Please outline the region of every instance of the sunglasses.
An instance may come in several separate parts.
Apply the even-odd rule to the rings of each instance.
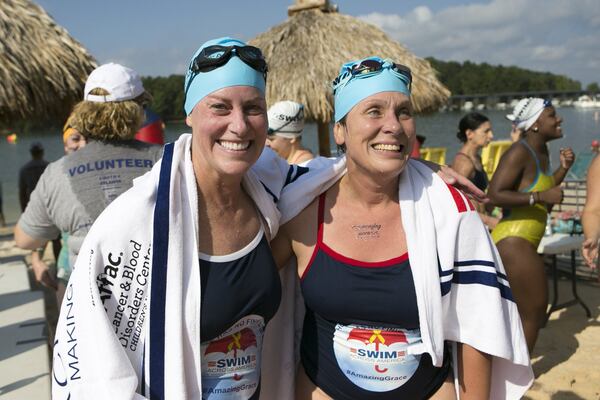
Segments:
[[[213,45],[202,49],[198,55],[193,60],[189,70],[195,74],[208,72],[216,69],[226,64],[230,59],[234,55],[238,56],[242,61],[257,71],[262,73],[266,82],[268,69],[267,64],[260,49],[253,46],[236,46],[238,45],[229,46]],[[186,94],[193,79],[192,77],[188,82],[185,92]]]
[[[333,81],[334,95],[338,89],[346,84],[347,82],[356,77],[365,77],[369,75],[373,75],[382,72],[386,67],[397,73],[402,80],[407,83],[409,91],[411,90],[412,76],[410,68],[401,64],[393,63],[383,60],[367,59],[349,67],[345,72],[341,74]]]

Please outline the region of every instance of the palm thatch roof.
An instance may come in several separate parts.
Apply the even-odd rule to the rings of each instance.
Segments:
[[[0,5],[0,124],[6,125],[17,120],[47,120],[65,118],[73,104],[82,98],[83,87],[88,74],[96,67],[96,62],[83,46],[71,37],[65,29],[57,25],[53,19],[39,6],[28,0],[1,0]]]
[[[349,61],[375,55],[406,65],[411,68],[413,75],[412,103],[417,112],[431,111],[436,109],[447,101],[451,92],[436,78],[436,72],[426,60],[417,57],[400,44],[392,40],[379,28],[350,16],[337,13],[335,8],[329,5],[327,1],[316,1],[298,1],[295,6],[290,7],[290,13],[294,12],[285,22],[270,29],[250,41],[252,45],[259,47],[264,53],[269,65],[269,77],[267,85],[267,99],[270,104],[282,100],[293,100],[305,104],[305,117],[320,123],[327,123],[332,120],[333,110],[333,97],[331,93],[331,82],[336,76],[342,64]],[[302,10],[302,3],[321,3],[320,7],[303,7],[310,9]]]
[[[412,103],[416,112],[433,111],[446,102],[451,93],[437,78],[436,73],[428,61],[417,57],[400,44],[392,40],[379,28],[350,16],[339,14],[336,6],[330,5],[328,0],[296,0],[295,4],[288,8],[288,20],[251,40],[250,43],[262,49],[268,62],[270,71],[267,86],[267,100],[270,104],[282,100],[292,100],[305,104],[305,117],[318,123],[320,155],[329,156],[330,152],[328,123],[332,120],[333,110],[333,98],[331,88],[331,82],[336,76],[342,64],[349,61],[375,55],[406,65],[411,68],[413,74]]]

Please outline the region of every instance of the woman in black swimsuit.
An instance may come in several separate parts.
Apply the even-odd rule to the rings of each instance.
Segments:
[[[480,153],[481,149],[489,144],[493,138],[493,134],[491,124],[489,120],[486,116],[476,112],[471,112],[463,117],[460,121],[457,137],[464,144],[456,155],[451,167],[475,184],[475,186],[484,191],[487,189],[489,181],[486,173],[483,168]],[[498,223],[498,219],[487,214],[483,204],[477,204],[477,208],[484,223],[491,229]]]

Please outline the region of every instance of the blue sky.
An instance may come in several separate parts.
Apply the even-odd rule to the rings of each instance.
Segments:
[[[567,75],[586,84],[600,81],[600,0],[496,0],[492,1],[446,0],[420,2],[409,0],[391,0],[373,1],[341,0],[333,3],[338,4],[340,12],[355,16],[380,27],[390,36],[421,57],[431,56],[444,60],[487,62],[494,64],[513,65]],[[74,37],[83,44],[100,63],[114,61],[132,67],[144,75],[165,75],[184,72],[188,59],[201,43],[214,37],[229,36],[250,39],[287,19],[287,6],[292,4],[293,0],[226,1],[174,0],[170,1],[110,0],[97,1],[81,0],[37,0],[39,4]]]

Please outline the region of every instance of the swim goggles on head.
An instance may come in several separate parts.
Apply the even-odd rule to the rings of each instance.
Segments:
[[[226,64],[230,59],[234,55],[238,56],[242,61],[257,71],[262,73],[266,82],[268,69],[267,64],[260,49],[256,47],[247,45],[245,46],[239,46],[235,45],[231,46],[211,45],[201,50],[191,63],[189,70],[195,74],[209,72]],[[188,90],[193,78],[188,81],[185,93]]]
[[[387,68],[397,74],[399,78],[405,82],[410,92],[411,89],[412,77],[410,68],[401,64],[394,63],[389,60],[367,59],[355,64],[347,66],[345,71],[340,74],[332,83],[334,96],[337,90],[344,86],[354,78],[365,78],[379,73]]]

